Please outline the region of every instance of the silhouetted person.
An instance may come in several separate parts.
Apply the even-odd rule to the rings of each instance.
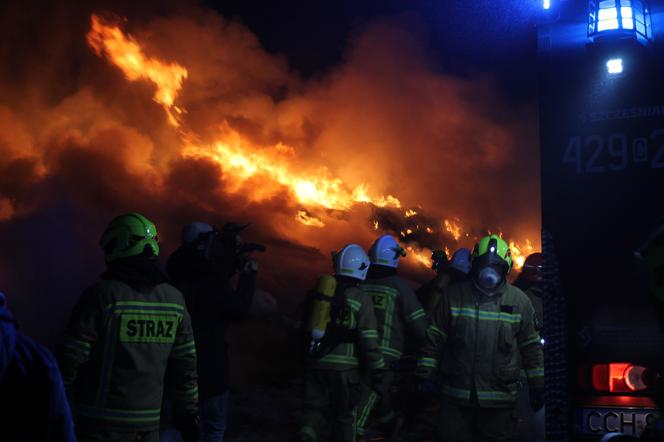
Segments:
[[[175,424],[184,435],[186,442],[198,440],[196,352],[190,320],[182,293],[169,283],[158,262],[159,246],[156,226],[139,213],[129,213],[111,220],[99,243],[104,251],[107,270],[95,284],[85,290],[72,311],[59,358],[64,382],[74,406],[79,441],[154,442],[159,440],[160,409],[165,392],[175,399]]]
[[[5,296],[0,292],[0,441],[57,442],[76,442],[71,414],[60,373],[56,362],[51,353],[39,344],[17,332],[15,320],[7,308]]]
[[[226,431],[228,414],[229,388],[229,361],[227,337],[231,320],[242,318],[248,314],[253,300],[257,263],[244,258],[242,251],[242,242],[238,233],[242,228],[230,224],[219,232],[203,222],[193,222],[184,227],[182,235],[182,245],[168,258],[167,271],[174,283],[184,294],[191,317],[197,349],[200,396],[201,435],[204,442],[222,442]],[[232,283],[232,277],[239,273],[237,288]]]

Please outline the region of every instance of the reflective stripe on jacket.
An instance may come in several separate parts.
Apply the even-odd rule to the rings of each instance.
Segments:
[[[171,285],[163,283],[141,292],[119,281],[104,279],[85,291],[73,310],[59,357],[64,383],[74,400],[73,407],[79,425],[89,425],[107,430],[153,430],[159,428],[160,410],[165,388],[178,406],[188,412],[195,412],[198,398],[195,345],[189,317],[182,294]]]
[[[467,404],[475,402],[484,407],[505,407],[514,404],[519,388],[519,376],[522,365],[526,372],[531,388],[543,388],[544,377],[542,348],[540,338],[534,326],[534,309],[528,297],[520,290],[506,283],[496,295],[490,297],[477,290],[471,281],[463,281],[450,287],[433,314],[422,353],[418,363],[418,374],[422,377],[432,378],[439,374],[443,395],[458,403]]]
[[[427,325],[427,318],[421,305],[409,283],[398,275],[393,275],[385,277],[368,280],[359,286],[372,298],[376,317],[380,348],[386,360],[390,361],[400,359],[404,350],[407,330],[418,341],[414,348],[419,348],[424,338]]]

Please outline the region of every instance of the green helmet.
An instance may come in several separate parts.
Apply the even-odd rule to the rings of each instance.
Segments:
[[[138,213],[129,213],[120,216],[112,220],[101,237],[100,244],[105,254],[105,259],[107,263],[120,258],[129,257],[139,255],[148,247],[156,257],[159,255],[159,245],[158,241],[157,230],[154,224],[144,216]]]
[[[506,241],[505,241],[497,235],[493,234],[488,236],[483,237],[474,247],[471,260],[474,266],[480,260],[485,261],[488,263],[499,263],[504,262],[507,266],[507,273],[510,271],[513,265],[510,248]]]

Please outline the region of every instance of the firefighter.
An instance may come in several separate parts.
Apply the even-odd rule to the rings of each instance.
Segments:
[[[526,258],[523,268],[518,278],[515,280],[514,285],[525,293],[531,301],[535,310],[536,324],[536,328],[539,332],[543,327],[543,302],[542,304],[543,288],[542,253],[538,252],[530,255]]]
[[[391,235],[383,235],[374,242],[369,252],[371,262],[366,281],[359,286],[371,297],[376,316],[379,346],[386,362],[387,368],[380,384],[373,387],[366,382],[363,383],[362,399],[358,408],[357,432],[360,437],[366,435],[370,415],[382,429],[388,431],[394,429],[396,418],[389,392],[395,380],[395,369],[403,354],[406,342],[406,331],[413,337],[413,348],[420,348],[428,325],[424,311],[409,282],[398,275],[397,270],[400,258],[405,255],[405,251]]]
[[[441,297],[445,291],[450,285],[466,278],[470,270],[470,250],[466,248],[460,248],[454,252],[451,260],[438,268],[436,277],[426,284],[421,287],[418,291],[418,296],[421,301],[427,315],[430,315],[435,309]]]
[[[513,421],[512,414],[520,385],[520,369],[525,368],[529,385],[531,406],[536,412],[543,407],[543,357],[540,337],[535,329],[534,309],[524,292],[506,282],[512,263],[509,247],[498,235],[491,235],[481,239],[475,246],[472,255],[470,278],[450,287],[433,314],[418,366],[420,391],[433,394],[439,389],[443,395],[438,420],[437,441],[510,440],[513,435]],[[433,381],[438,373],[440,385]]]
[[[0,292],[0,433],[3,439],[37,442],[48,442],[53,441],[72,442],[76,441],[71,413],[58,367],[55,359],[49,351],[36,342],[18,332],[15,320],[6,306],[6,297]]]
[[[158,441],[160,409],[165,389],[176,402],[176,425],[184,435],[185,441],[198,439],[197,405],[198,397],[195,345],[189,317],[182,294],[169,283],[158,263],[159,245],[155,225],[141,214],[129,213],[113,219],[103,234],[100,243],[105,255],[107,270],[98,282],[87,289],[79,299],[70,317],[59,360],[65,386],[73,405],[79,442],[98,440],[131,441]]]
[[[432,267],[438,273],[434,278],[419,288],[416,293],[422,304],[428,319],[449,286],[467,278],[470,268],[470,259],[471,251],[466,248],[460,248],[453,253],[450,261],[444,251],[437,251],[433,253],[439,257],[439,261],[434,263]],[[438,403],[433,397],[417,395],[417,403],[411,407],[413,416],[411,425],[413,430],[410,434],[410,440],[428,439],[433,432],[437,413]]]
[[[542,254],[538,252],[532,254],[527,257],[518,278],[514,281],[514,286],[522,290],[529,298],[534,308],[535,314],[535,328],[541,337],[543,325],[543,304],[542,300],[543,288]],[[527,386],[526,374],[522,370],[522,387],[515,407],[516,431],[519,440],[530,442],[539,442],[545,440],[544,409],[535,414],[530,406],[529,393]]]
[[[314,442],[325,439],[335,442],[355,440],[355,425],[356,408],[360,393],[360,370],[370,372],[378,383],[386,366],[378,346],[375,316],[372,301],[358,286],[359,282],[365,279],[370,262],[365,252],[359,245],[349,244],[333,256],[335,278],[322,277],[311,301],[308,349],[306,362],[303,424],[299,432],[299,441]]]

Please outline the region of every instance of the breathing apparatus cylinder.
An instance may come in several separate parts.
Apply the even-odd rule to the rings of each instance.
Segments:
[[[331,301],[335,294],[337,283],[335,277],[328,275],[324,275],[319,278],[315,291],[316,293],[313,303],[309,321],[308,329],[310,337],[309,349],[310,353],[314,353],[318,351],[322,340],[325,334],[330,319]]]

